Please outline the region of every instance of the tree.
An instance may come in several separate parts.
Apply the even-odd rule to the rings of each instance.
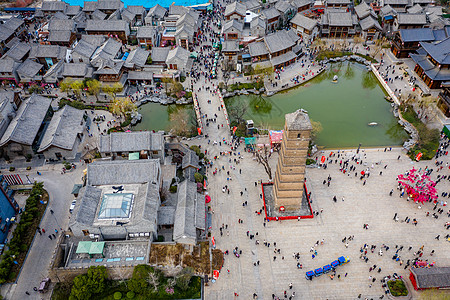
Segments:
[[[269,181],[272,181],[272,174],[271,167],[269,163],[269,159],[271,155],[270,147],[269,147],[265,145],[263,147],[256,150],[255,153],[258,163],[262,164],[263,165],[266,172],[269,177]]]
[[[365,41],[364,40],[361,36],[357,35],[359,36],[354,36],[353,40],[353,44],[354,43],[352,52],[355,52],[355,48],[359,45],[357,44],[361,44]]]
[[[115,99],[110,107],[111,112],[115,115],[119,115],[125,118],[127,114],[137,110],[137,106],[127,97],[123,97],[121,98],[117,98]]]
[[[86,83],[90,93],[92,93],[96,98],[98,102],[98,96],[101,90],[102,86],[101,82],[98,81],[98,80],[92,79],[94,80],[90,80]]]
[[[180,82],[176,82],[172,80],[172,83],[170,89],[170,93],[171,95],[175,95],[177,98],[181,98],[184,94],[181,92],[184,92],[184,88],[182,84]]]
[[[76,95],[78,99],[81,99],[81,92],[84,87],[82,80],[76,80],[71,83],[71,88]]]
[[[123,90],[123,86],[122,84],[117,82],[112,85],[104,85],[103,87],[103,91],[111,96],[112,99],[115,99],[117,93]]]
[[[105,290],[107,275],[106,269],[103,265],[98,267],[90,266],[88,270],[87,274],[80,275],[76,277],[73,281],[73,285],[69,299],[72,300],[77,300],[90,299],[92,295],[101,293]]]
[[[179,136],[189,136],[195,127],[197,125],[192,126],[193,123],[196,124],[196,121],[192,114],[192,110],[188,110],[183,108],[176,108],[170,115],[170,131]]]
[[[172,78],[168,78],[164,77],[163,79],[162,77],[162,82],[164,83],[164,87],[166,94],[167,96],[168,94],[168,85],[172,83],[173,81],[173,79]]]
[[[128,288],[132,291],[138,294],[142,293],[142,292],[148,288],[149,284],[147,279],[148,275],[149,272],[153,271],[153,268],[147,265],[138,265],[134,268],[132,276],[128,283]]]
[[[384,37],[383,39],[379,39],[375,40],[374,50],[372,56],[375,58],[381,50],[384,43]]]
[[[228,106],[228,113],[230,117],[232,120],[236,120],[239,124],[245,122],[244,117],[248,109],[248,106],[240,99],[242,98],[236,98],[233,104]]]
[[[154,291],[157,292],[160,284],[160,274],[158,270],[154,270],[153,272],[149,272],[148,275],[148,283],[152,286]]]
[[[420,101],[419,102],[420,112],[417,116],[421,119],[429,114],[433,112],[433,109],[438,100],[437,99],[437,98],[430,96],[426,96],[428,97],[422,97]],[[435,116],[435,114],[433,114],[433,119]],[[428,120],[431,120],[431,118],[428,118]]]
[[[187,268],[182,269],[175,279],[176,283],[176,286],[180,288],[181,290],[186,291],[189,287],[190,282],[193,274],[194,274],[194,269],[190,267],[185,267]]]
[[[60,84],[59,87],[62,92],[69,92],[72,88],[73,79],[69,78],[65,78]]]

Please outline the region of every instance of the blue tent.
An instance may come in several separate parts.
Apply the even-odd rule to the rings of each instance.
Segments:
[[[340,261],[336,260],[332,262],[331,265],[333,268],[337,268],[335,267],[339,266],[339,262]]]
[[[331,267],[330,265],[327,265],[323,266],[323,272],[326,273],[330,272],[332,268]]]
[[[311,280],[312,280],[312,279],[315,275],[313,271],[310,271],[306,272],[306,276],[305,274],[306,279]]]
[[[317,270],[316,268],[314,272],[316,277],[320,276],[324,273],[323,272],[322,268],[318,268]]]

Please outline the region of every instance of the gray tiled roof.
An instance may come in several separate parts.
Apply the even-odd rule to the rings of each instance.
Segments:
[[[196,243],[196,223],[197,213],[196,206],[197,202],[203,202],[199,199],[199,195],[196,190],[196,183],[186,180],[178,185],[178,200],[175,215],[173,234],[173,241],[183,242],[183,240],[187,238],[192,240]]]
[[[101,200],[102,190],[98,188],[91,186],[86,186],[84,193],[80,202],[78,210],[76,214],[75,221],[84,224],[93,225],[96,215],[96,210]]]
[[[83,9],[82,10],[86,12],[91,12],[95,11],[98,7],[98,1],[84,1]]]
[[[169,15],[182,15],[188,11],[188,7],[187,9],[186,7],[173,4],[171,4],[169,8]]]
[[[52,58],[61,59],[65,58],[67,48],[56,45],[32,45],[32,47],[29,58]]]
[[[66,9],[67,5],[65,2],[61,1],[43,1],[42,4],[42,11],[60,11],[64,12]]]
[[[412,29],[403,29],[399,30],[400,37],[402,41],[402,42],[429,41],[434,41],[435,37],[431,28],[416,28]]]
[[[23,20],[16,17],[13,17],[9,19],[4,23],[4,26],[15,31],[21,26],[25,23],[24,22]]]
[[[317,26],[318,22],[315,20],[309,18],[300,13],[297,13],[295,16],[290,22],[296,25],[311,31]]]
[[[157,132],[144,131],[140,132],[114,132],[109,135],[100,135],[99,148],[100,153],[132,152],[137,152],[142,150],[153,151],[162,151],[164,147],[164,138],[162,132]]]
[[[244,2],[245,5],[247,10],[253,10],[260,9],[261,7],[261,3],[257,0],[248,0]]]
[[[355,6],[355,12],[360,20],[370,15],[376,17],[376,15],[371,7],[364,1],[362,1],[359,5]]]
[[[183,15],[176,21],[176,24],[177,28],[178,28],[186,24],[194,28],[198,27],[197,26],[197,21],[191,14],[187,13]]]
[[[292,113],[286,114],[285,117],[286,126],[288,130],[296,130],[294,131],[301,130],[312,129],[312,126],[309,117],[308,113],[304,111],[300,109]]]
[[[87,20],[86,32],[87,31],[121,31],[128,32],[128,25],[125,21],[121,20]]]
[[[227,40],[229,41],[224,41],[222,44],[222,52],[228,52],[232,51],[236,52],[239,51],[239,42],[235,40]]]
[[[4,58],[0,59],[0,73],[11,73],[15,70],[13,69],[20,63],[16,63],[13,59],[7,58]]]
[[[176,59],[178,59],[182,61],[183,63],[187,63],[187,61],[189,57],[189,51],[180,46],[177,47],[169,51],[166,61],[166,63],[171,64],[169,63],[176,62]]]
[[[246,6],[243,4],[239,2],[236,1],[229,4],[226,6],[224,16],[228,16],[234,13],[238,13],[236,14],[243,16],[241,17],[245,17],[246,13]]]
[[[84,63],[64,63],[63,66],[61,74],[64,77],[88,77],[86,78],[92,77],[92,73],[93,71],[91,67],[88,67],[88,65]]]
[[[418,4],[415,4],[415,5],[407,9],[407,12],[412,14],[419,13],[423,12],[423,8]]]
[[[279,0],[275,5],[274,7],[279,11],[283,13],[285,13],[289,11],[289,10],[293,10],[295,8],[287,1],[283,0]]]
[[[28,54],[31,49],[31,47],[29,44],[20,42],[16,44],[12,47],[12,48],[7,51],[4,56],[11,58],[15,61],[17,62],[21,62],[26,55]]]
[[[4,24],[0,24],[0,41],[5,41],[11,37],[14,34],[14,30],[11,29],[6,27]]]
[[[161,206],[158,211],[158,225],[172,225],[174,224],[175,214],[176,207],[172,206]]]
[[[267,35],[264,39],[266,45],[270,53],[274,53],[288,48],[294,46],[295,43],[293,42],[288,34],[285,30],[281,30],[271,34]]]
[[[256,17],[252,19],[250,23],[250,28],[253,28],[259,26],[262,28],[266,29],[266,25],[265,21],[261,18],[260,17]]]
[[[121,18],[126,21],[129,22],[130,22],[136,17],[136,13],[129,11],[131,10],[125,9],[121,12]]]
[[[74,16],[78,14],[81,10],[81,7],[77,5],[68,5],[66,11],[66,15],[70,16]]]
[[[402,6],[407,6],[409,4],[409,0],[384,0],[384,4],[385,6],[388,5],[400,6],[404,5]]]
[[[43,65],[29,59],[26,59],[17,69],[17,74],[21,77],[26,77],[31,78],[37,75],[40,70],[42,69]]]
[[[450,285],[450,267],[434,267],[430,268],[411,268],[411,272],[415,275],[417,285],[419,289],[438,288],[448,288]]]
[[[102,61],[98,68],[94,73],[94,74],[101,75],[116,75],[120,74],[125,61],[124,61],[120,59],[108,59]]]
[[[98,9],[103,10],[119,10],[123,8],[124,7],[124,3],[122,1],[118,0],[98,0]]]
[[[233,19],[231,20],[226,22],[223,27],[223,32],[227,32],[228,31],[232,28],[234,28],[236,31],[241,32],[243,31],[244,24],[241,22],[235,19]]]
[[[145,159],[139,160],[130,161],[126,160],[104,161],[97,161],[88,165],[87,169],[87,184],[95,186],[118,184],[135,184],[150,182],[157,182],[158,175],[160,168],[160,163],[159,159]]]
[[[271,7],[271,8],[263,10],[261,14],[264,17],[268,20],[279,17],[280,16],[280,12],[276,9],[273,7]]]
[[[73,52],[78,54],[81,56],[88,58],[90,58],[97,48],[97,46],[92,44],[87,41],[84,40],[84,38],[80,40],[73,50]]]
[[[390,5],[387,5],[383,6],[380,10],[380,14],[381,16],[392,15],[397,15],[397,13],[394,8],[393,9]]]
[[[107,16],[108,15],[98,9],[93,12],[92,13],[91,15],[92,19],[97,20],[105,20]]]
[[[446,65],[450,65],[450,37],[448,37],[448,38],[439,42],[434,44],[432,43],[425,42],[421,42],[420,44],[427,53],[435,60],[440,64]]]
[[[50,32],[48,39],[49,42],[69,42],[72,35],[72,32],[67,30],[62,31],[56,30]]]
[[[308,0],[295,0],[291,1],[292,4],[293,5],[297,8],[302,7],[308,5],[312,5],[314,1]]]
[[[137,15],[142,14],[140,15],[145,15],[145,11],[146,13],[144,6],[140,5],[128,5],[127,8],[127,10]]]
[[[41,142],[38,152],[44,151],[52,146],[67,150],[72,150],[78,135],[82,133],[84,128],[85,123],[83,119],[84,111],[80,110],[67,105],[54,114],[46,130]]]
[[[191,38],[193,37],[195,32],[194,29],[194,28],[187,24],[184,24],[180,27],[178,27],[174,35],[177,38]]]
[[[327,3],[328,5],[333,4],[340,4],[349,5],[353,2],[350,0],[327,0]]]
[[[328,12],[328,21],[330,26],[353,26],[353,22],[351,13],[349,12]]]
[[[188,167],[193,167],[197,169],[199,169],[199,158],[195,152],[189,149],[185,154],[183,157],[182,162],[182,166],[181,164],[182,169],[184,169]]]
[[[255,42],[248,44],[249,54],[253,57],[264,55],[268,54],[269,52],[264,42]]]
[[[151,16],[157,18],[163,18],[166,14],[168,12],[167,9],[158,4],[157,4],[151,8],[150,9],[148,14],[146,15],[150,17]]]
[[[81,40],[86,42],[96,47],[98,47],[102,45],[105,41],[106,40],[105,36],[101,35],[93,35],[83,34]]]
[[[153,72],[149,71],[130,71],[129,70],[127,79],[130,80],[153,80]]]
[[[0,146],[3,146],[10,141],[16,142],[21,144],[32,145],[32,144],[45,117],[50,106],[52,99],[33,94],[31,97],[23,102],[17,111],[17,114],[11,122],[0,141]]]
[[[147,59],[150,54],[150,52],[139,47],[130,52],[125,62],[124,66],[131,69],[135,67],[135,66],[142,67],[146,64]]]
[[[398,24],[402,25],[415,24],[420,24],[425,25],[427,22],[426,18],[426,14],[398,14],[397,16]]]
[[[138,27],[138,30],[136,36],[138,39],[141,38],[153,38],[156,28],[152,26],[141,26],[143,27]]]
[[[170,50],[168,47],[154,47],[151,49],[151,53],[152,61],[155,62],[165,62],[167,58],[168,54]]]
[[[360,25],[362,30],[365,31],[371,28],[375,28],[380,31],[383,29],[381,27],[377,20],[375,20],[372,16],[368,16],[360,21]]]
[[[65,14],[65,13],[59,11],[55,13],[54,13],[50,20],[50,21],[53,20],[68,20],[69,18],[70,17]]]
[[[296,58],[297,57],[293,51],[289,51],[283,54],[272,58],[271,61],[272,65],[275,67],[281,64],[283,64]]]
[[[6,45],[5,44],[6,48],[11,49],[15,44],[16,46],[16,44],[21,42],[20,39],[17,36],[13,37]]]

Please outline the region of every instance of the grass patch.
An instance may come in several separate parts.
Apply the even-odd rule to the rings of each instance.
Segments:
[[[396,297],[401,296],[406,296],[408,295],[408,291],[403,281],[401,280],[390,280],[392,281],[388,281],[388,286],[393,297],[394,296]]]
[[[312,165],[316,163],[317,162],[313,159],[307,158],[306,161],[306,165]]]
[[[327,50],[323,51],[320,51],[317,55],[316,60],[320,61],[323,60],[327,59],[353,55],[353,53],[352,52],[340,51],[332,51]]]
[[[418,131],[419,139],[418,143],[407,153],[411,159],[415,159],[415,156],[420,152],[423,154],[422,159],[425,160],[429,160],[433,158],[439,146],[439,138],[440,134],[438,129],[431,129],[427,128],[425,124],[421,121],[414,110],[411,105],[404,106],[403,104],[400,108],[403,118],[413,125]]]
[[[254,89],[258,90],[263,87],[264,87],[264,84],[262,80],[257,80],[256,82],[244,83],[235,83],[228,86],[228,91],[233,91],[245,89],[247,90]]]

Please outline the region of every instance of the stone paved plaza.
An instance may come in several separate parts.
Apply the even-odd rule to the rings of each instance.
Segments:
[[[436,262],[436,266],[450,266],[449,244],[444,237],[448,232],[443,225],[450,220],[447,216],[448,206],[444,207],[444,213],[437,219],[425,216],[427,211],[433,212],[433,205],[428,203],[419,210],[418,205],[399,198],[395,176],[414,167],[418,168],[427,166],[436,169],[431,160],[413,164],[400,147],[386,152],[381,149],[362,150],[364,166],[357,166],[357,172],[369,167],[372,173],[364,186],[359,177],[345,175],[339,171],[339,165],[329,164],[327,169],[307,169],[307,187],[312,193],[312,207],[314,211],[324,210],[316,218],[296,221],[270,222],[263,226],[264,217],[254,213],[262,207],[261,186],[255,187],[254,182],[261,179],[266,182],[267,177],[263,167],[256,162],[249,153],[244,153],[244,159],[231,171],[232,181],[226,181],[227,174],[223,171],[215,176],[210,175],[208,189],[212,197],[213,215],[213,232],[219,249],[232,251],[236,245],[242,252],[241,258],[236,258],[233,254],[225,255],[225,263],[218,280],[206,287],[206,299],[252,299],[253,292],[257,294],[259,299],[272,299],[272,293],[281,298],[285,289],[290,297],[292,290],[296,293],[295,299],[356,299],[360,293],[362,298],[377,299],[385,293],[379,280],[395,272],[407,278],[410,272],[404,269],[407,260],[413,258],[413,253],[425,244],[423,259]],[[348,264],[338,267],[334,280],[325,275],[311,281],[305,280],[305,272],[328,264],[340,256],[347,256],[352,260]],[[367,264],[360,259],[360,249],[365,243],[378,246],[373,254],[369,251]],[[399,254],[404,262],[403,267],[393,260],[396,245],[405,247]],[[229,170],[228,157],[221,157],[212,168],[224,166]],[[312,260],[310,248],[323,239],[325,244],[315,247],[319,255]],[[437,186],[438,192],[448,191],[449,181],[441,181]],[[299,252],[303,270],[296,269],[297,260],[292,257],[294,252]],[[378,251],[383,243],[391,248],[380,257]],[[402,221],[407,217],[418,219],[418,226]],[[342,239],[354,234],[354,240],[345,247]],[[438,174],[449,175],[449,170],[445,168],[439,173],[434,172],[431,176],[434,180]],[[379,273],[368,270],[375,264],[383,270]],[[227,185],[231,188],[230,195],[222,192],[222,186]],[[223,224],[229,224],[221,238],[219,228]],[[332,178],[330,186],[322,184],[329,174]],[[282,254],[274,254],[274,241]],[[369,275],[377,279],[369,288]],[[247,232],[258,235],[251,241],[247,236]],[[399,221],[395,222],[392,217],[398,212]],[[419,298],[419,293],[412,291],[413,298]],[[271,243],[269,248],[263,245],[264,240]],[[274,154],[271,159],[274,165],[277,158]],[[363,224],[369,224],[369,230],[363,229]],[[389,196],[390,189],[394,189],[393,197]],[[243,201],[248,201],[248,206],[242,207]],[[293,289],[289,290],[288,284],[293,282]],[[336,204],[332,199],[335,194],[338,200]],[[247,190],[241,198],[239,191]],[[438,234],[442,235],[439,241],[435,239]],[[238,225],[238,219],[242,219],[244,223]],[[408,285],[412,289],[409,279],[405,279]],[[435,250],[434,256],[430,257],[431,250]],[[261,242],[255,246],[255,239]],[[259,260],[261,265],[253,266]],[[444,156],[444,166],[448,158]],[[413,250],[407,251],[411,244]]]

